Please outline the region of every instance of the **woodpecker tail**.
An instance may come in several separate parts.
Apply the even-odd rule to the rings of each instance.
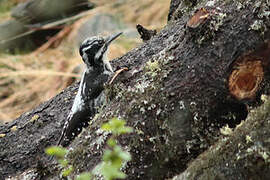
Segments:
[[[65,135],[65,128],[64,128],[59,139],[57,143],[57,146],[60,146],[62,143],[63,139]]]
[[[62,130],[61,135],[57,143],[57,147],[58,146],[62,145],[62,143],[65,137],[66,137],[66,133],[69,126],[70,122],[71,121],[73,116],[70,114],[67,119],[67,121],[66,121]]]

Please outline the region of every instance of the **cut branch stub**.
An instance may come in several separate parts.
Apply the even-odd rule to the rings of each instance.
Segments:
[[[137,23],[136,28],[141,37],[141,39],[145,42],[149,40],[154,36],[158,33],[157,32],[156,30],[149,30],[143,27],[142,25],[138,24]]]
[[[204,23],[209,16],[209,11],[208,11],[204,8],[200,8],[202,9],[197,10],[187,23],[187,26],[191,28],[195,28]]]
[[[233,70],[229,78],[229,89],[231,94],[239,100],[248,99],[253,99],[255,96],[261,82],[263,78],[264,73],[263,72],[263,68],[260,60],[248,60],[237,64],[235,70]]]
[[[231,94],[232,95],[238,100],[253,100],[256,96],[261,86],[261,84],[264,78],[265,72],[263,71],[267,70],[268,64],[269,66],[270,48],[269,43],[268,43],[256,51],[240,57],[234,62],[231,74],[229,76],[229,81],[228,87]]]

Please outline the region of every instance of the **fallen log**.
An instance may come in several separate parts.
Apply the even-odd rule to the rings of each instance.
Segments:
[[[124,118],[135,130],[134,134],[122,136],[118,140],[124,148],[130,151],[133,159],[123,168],[128,175],[129,179],[162,179],[171,177],[184,171],[187,167],[189,162],[218,141],[221,135],[220,128],[228,124],[230,127],[234,127],[247,117],[250,108],[262,103],[260,98],[261,94],[269,94],[269,63],[270,59],[269,30],[269,5],[267,1],[250,1],[241,3],[234,1],[223,1],[204,1],[195,5],[173,21],[158,34],[142,45],[113,62],[114,68],[122,68],[126,67],[129,69],[116,77],[112,83],[106,86],[107,104],[90,122],[90,126],[83,131],[69,146],[70,151],[68,158],[76,170],[72,175],[73,176],[77,173],[90,170],[100,162],[105,142],[109,135],[100,130],[100,125],[113,117]],[[0,139],[0,167],[4,176],[20,173],[29,168],[41,177],[56,177],[58,173],[57,169],[50,160],[49,162],[43,151],[45,147],[56,142],[60,134],[60,130],[66,119],[77,85],[77,84],[70,87],[50,101],[11,123],[0,128],[0,132],[6,136]],[[17,132],[10,130],[15,124],[19,127]],[[40,161],[36,161],[36,157],[40,157]]]
[[[270,168],[269,164],[270,160],[270,147],[268,142],[270,135],[270,118],[269,114],[270,104],[269,98],[266,98],[266,103],[251,112],[246,120],[239,125],[234,131],[227,130],[226,135],[219,140],[215,145],[210,147],[207,151],[198,156],[183,173],[173,178],[175,180],[184,180],[188,179],[190,180],[197,179],[195,180],[218,179],[232,179],[236,178],[241,180],[250,179],[267,180],[270,176]]]

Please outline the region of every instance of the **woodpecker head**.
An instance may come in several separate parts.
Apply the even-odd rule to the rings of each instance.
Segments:
[[[104,71],[114,72],[110,64],[106,58],[106,54],[108,47],[113,40],[114,40],[122,34],[122,32],[111,36],[110,36],[104,39],[105,38],[99,37],[97,36],[88,38],[85,40],[84,40],[79,49],[80,54],[83,60],[87,67],[88,68],[93,68],[93,69],[102,67],[103,65]]]

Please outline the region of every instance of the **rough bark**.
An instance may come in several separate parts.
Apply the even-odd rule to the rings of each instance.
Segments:
[[[71,108],[72,103],[71,105],[70,101],[72,101],[75,95],[77,88],[77,83],[62,92],[52,99],[42,104],[35,109],[29,112],[24,114],[20,117],[14,121],[0,127],[0,133],[6,136],[0,138],[0,171],[4,177],[20,172],[26,169],[34,167],[38,167],[45,162],[47,158],[44,153],[44,149],[50,145],[54,145],[61,132],[61,128]]]
[[[220,128],[227,124],[234,127],[247,117],[248,111],[246,106],[261,104],[260,97],[262,93],[269,94],[269,63],[270,59],[269,32],[269,6],[266,1],[249,1],[241,3],[236,1],[221,1],[210,2],[203,1],[192,8],[185,14],[163,29],[158,35],[114,62],[114,67],[128,67],[129,71],[119,75],[117,80],[111,85],[107,85],[105,90],[108,97],[107,105],[90,121],[90,125],[70,144],[70,153],[68,157],[75,168],[76,173],[92,169],[100,160],[108,134],[100,130],[100,125],[113,117],[124,118],[135,130],[133,134],[120,137],[119,141],[123,147],[131,152],[133,159],[123,168],[131,179],[163,179],[178,174],[186,169],[188,163],[220,139]],[[45,103],[31,112],[24,115],[10,124],[1,127],[0,132],[7,135],[0,139],[0,167],[4,176],[10,175],[21,172],[28,168],[33,168],[38,177],[44,176],[57,179],[55,166],[50,165],[54,162],[49,162],[42,151],[47,145],[54,144],[60,133],[61,126],[64,122],[70,108],[77,84],[70,87],[50,101]],[[247,91],[253,95],[240,98],[231,89],[241,89],[240,94]],[[190,21],[200,10],[204,12],[191,23]],[[19,127],[17,131],[11,131],[10,128],[15,125]],[[252,71],[247,67],[255,67],[256,71]],[[36,161],[36,157],[40,157],[40,161]],[[263,168],[268,164],[262,163]],[[247,173],[244,168],[242,173]]]
[[[170,7],[168,15],[168,21],[170,21],[174,13],[179,5],[180,5],[181,1],[182,0],[172,0],[170,4]]]
[[[263,180],[269,179],[270,175],[270,147],[269,143],[270,133],[269,129],[270,127],[270,102],[268,98],[266,103],[257,109],[251,112],[247,119],[232,132],[228,128],[227,134],[223,137],[213,146],[203,153],[191,163],[187,169],[180,175],[174,177],[173,180],[184,180],[188,179],[191,180],[195,179],[197,180],[220,179],[235,179],[236,177],[240,180],[250,179]]]
[[[168,21],[174,21],[182,17],[187,12],[192,11],[195,5],[196,6],[198,2],[198,0],[172,0],[170,4],[170,7],[168,15]]]

